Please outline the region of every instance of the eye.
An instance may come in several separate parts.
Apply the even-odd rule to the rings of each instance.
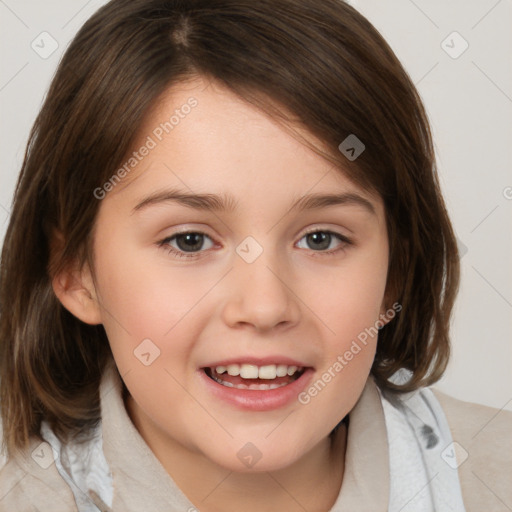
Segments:
[[[178,257],[197,257],[203,248],[206,239],[210,240],[210,246],[205,248],[208,249],[213,247],[212,239],[207,234],[200,232],[190,231],[188,232],[178,233],[164,239],[158,245],[164,248],[169,252]]]
[[[180,258],[195,258],[200,257],[202,253],[214,246],[212,239],[205,233],[193,231],[186,231],[188,232],[177,233],[158,242],[158,246],[163,248],[173,255]],[[350,239],[341,234],[326,230],[317,230],[305,234],[296,245],[300,248],[310,249],[324,256],[328,256],[343,250],[349,245],[353,243]],[[300,247],[301,240],[305,240],[308,247]],[[338,241],[338,246],[332,249],[332,244]],[[204,245],[206,241],[210,241],[206,248]]]
[[[352,241],[348,238],[341,234],[326,230],[318,230],[307,232],[301,239],[297,245],[301,248],[309,248],[316,252],[319,252],[323,255],[330,255],[345,249],[348,245],[352,245]],[[303,239],[309,247],[300,247],[299,245]],[[332,242],[338,242],[338,246],[336,248],[332,249]],[[330,248],[331,250],[325,250]]]

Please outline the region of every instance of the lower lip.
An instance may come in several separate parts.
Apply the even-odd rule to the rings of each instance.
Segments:
[[[297,400],[297,396],[305,389],[311,380],[314,372],[313,368],[307,368],[300,377],[291,383],[275,389],[267,390],[259,390],[239,389],[225,386],[215,381],[206,374],[204,370],[198,370],[209,392],[220,399],[239,408],[254,411],[266,411],[281,408]]]

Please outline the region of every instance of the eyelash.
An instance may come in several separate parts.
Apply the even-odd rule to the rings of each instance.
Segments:
[[[169,244],[172,240],[181,235],[194,234],[203,235],[213,241],[210,236],[203,232],[199,231],[182,231],[174,234],[158,242],[157,245],[161,247],[174,256],[181,258],[198,258],[204,251],[191,252],[187,253],[176,249]],[[323,233],[332,235],[342,243],[338,248],[327,251],[317,251],[311,250],[314,257],[319,257],[332,256],[343,250],[345,250],[347,246],[353,245],[353,241],[347,237],[338,233],[329,230],[315,229],[302,234],[301,240],[308,235],[316,233]]]

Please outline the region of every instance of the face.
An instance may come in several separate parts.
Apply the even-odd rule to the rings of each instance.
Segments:
[[[359,398],[372,365],[377,341],[374,329],[365,336],[386,310],[383,303],[388,263],[388,242],[382,201],[357,187],[338,169],[306,147],[275,122],[216,83],[201,79],[173,86],[143,122],[135,147],[137,163],[116,186],[107,185],[108,193],[101,201],[94,239],[95,294],[117,366],[130,394],[130,414],[153,448],[172,445],[232,471],[275,470],[289,466],[321,444]],[[326,203],[309,196],[340,196]],[[190,194],[203,195],[202,199],[185,197]]]

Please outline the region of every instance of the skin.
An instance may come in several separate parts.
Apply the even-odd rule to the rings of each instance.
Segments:
[[[307,405],[295,400],[279,410],[248,412],[214,398],[199,377],[199,367],[229,357],[281,355],[307,362],[315,371],[313,383],[344,353],[362,330],[373,325],[386,310],[384,302],[389,252],[383,202],[353,184],[344,174],[289,134],[283,127],[218,84],[199,78],[171,87],[141,125],[134,149],[140,147],[155,128],[193,95],[199,103],[101,202],[94,233],[94,275],[88,267],[57,276],[53,286],[63,305],[84,322],[104,324],[118,369],[129,391],[126,408],[138,431],[173,479],[194,504],[203,511],[327,510],[334,504],[342,484],[347,431],[343,426],[332,443],[328,434],[354,406],[362,392],[375,355],[376,336]],[[176,186],[195,193],[231,193],[237,201],[236,210],[217,213],[197,210],[168,201],[132,211],[147,195]],[[289,211],[292,202],[308,193],[356,193],[373,204],[374,213],[357,204],[345,204],[301,212]],[[208,234],[195,256],[182,259],[168,252],[169,243],[178,251],[177,241],[158,244],[181,229]],[[253,263],[247,263],[234,250],[248,235],[254,238],[264,251]],[[338,233],[354,241],[350,245],[333,237],[327,249],[321,249],[304,234],[308,230]],[[148,367],[134,357],[134,350],[148,337],[161,353]],[[236,454],[249,441],[261,451],[261,458],[251,469],[243,465]],[[303,130],[302,134],[315,143],[314,137]]]

